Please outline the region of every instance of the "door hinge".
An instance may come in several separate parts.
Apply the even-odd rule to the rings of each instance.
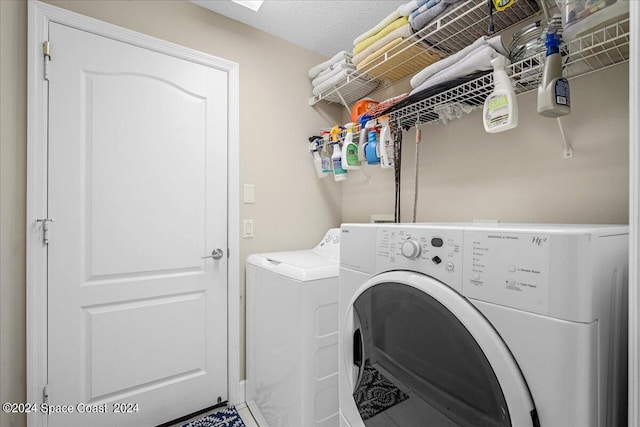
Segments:
[[[43,391],[43,403],[48,403],[49,397],[49,391],[48,384],[44,386]]]
[[[43,51],[44,63],[43,76],[44,80],[49,81],[49,63],[51,59],[50,52],[50,45],[49,41],[44,41],[43,44]]]
[[[55,222],[55,220],[53,219],[48,218],[44,218],[42,219],[36,219],[36,222],[41,223],[42,223],[43,243],[43,244],[48,245],[49,241],[49,223],[51,222]]]

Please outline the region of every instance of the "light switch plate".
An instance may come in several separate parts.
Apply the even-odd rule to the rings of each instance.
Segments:
[[[243,203],[246,204],[255,204],[255,185],[249,184],[244,184],[243,193]]]
[[[243,220],[243,238],[253,238],[254,236],[254,224],[253,220]]]

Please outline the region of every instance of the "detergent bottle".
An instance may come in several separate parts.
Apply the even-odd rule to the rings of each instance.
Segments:
[[[358,158],[358,145],[353,142],[353,127],[356,125],[353,123],[348,123],[344,125],[346,131],[346,135],[343,146],[342,151],[342,158],[341,160],[343,169],[348,170],[353,170],[360,169],[361,163]]]
[[[332,142],[333,148],[333,153],[331,157],[333,168],[335,182],[343,181],[347,179],[347,171],[343,168],[342,163],[342,154],[339,143],[340,143],[338,136],[341,133],[342,129],[338,124],[332,128],[331,133]]]
[[[378,121],[381,126],[379,146],[381,169],[394,168],[394,157],[395,153],[394,144],[391,137],[389,121],[389,115],[379,117]]]
[[[560,51],[560,37],[556,32],[547,34],[545,45],[547,49],[542,80],[538,88],[538,104],[537,108],[540,115],[554,118],[570,114],[570,93],[568,80],[562,76],[562,61]]]
[[[323,173],[327,174],[327,175],[332,173],[331,157],[329,153],[330,130],[321,130],[322,142],[322,146],[320,151],[320,155],[322,168]]]
[[[380,164],[380,160],[376,127],[377,121],[376,119],[372,119],[367,122],[365,127],[367,131],[367,143],[365,147],[365,154],[368,165],[376,164]]]
[[[365,148],[367,144],[367,133],[368,131],[366,127],[367,122],[370,120],[370,117],[366,115],[362,115],[359,119],[360,128],[361,128],[359,140],[358,153],[358,160],[362,163],[360,164],[367,162],[366,154],[365,153]]]

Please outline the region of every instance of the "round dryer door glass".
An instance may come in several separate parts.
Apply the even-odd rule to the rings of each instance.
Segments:
[[[457,317],[433,297],[411,286],[397,283],[382,283],[368,289],[360,295],[354,304],[356,330],[354,336],[354,359],[359,368],[358,380],[353,395],[361,417],[366,425],[431,426],[510,426],[511,422],[506,401],[496,376],[485,355],[473,337]]]

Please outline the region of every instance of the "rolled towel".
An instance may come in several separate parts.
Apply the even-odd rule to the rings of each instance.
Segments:
[[[318,76],[323,70],[336,63],[346,58],[352,58],[352,53],[344,50],[337,53],[331,58],[325,61],[324,62],[313,67],[308,71],[309,78],[314,78]]]
[[[496,36],[492,37],[482,36],[473,43],[455,54],[450,56],[430,65],[415,75],[410,81],[411,87],[416,88],[422,84],[425,80],[444,69],[445,69],[466,57],[474,51],[484,46],[490,46],[499,53],[505,56],[509,55],[502,45],[501,36]]]
[[[338,65],[332,65],[330,71],[322,73],[312,81],[312,86],[316,87],[317,86],[326,81],[335,75],[344,70],[354,70],[357,68],[353,64],[349,63],[342,63]]]
[[[354,40],[354,46],[358,44],[364,40],[374,35],[379,32],[384,28],[402,16],[398,11],[399,10],[395,10],[380,22],[372,28],[359,36]]]
[[[408,17],[400,17],[390,23],[379,31],[373,35],[361,41],[356,45],[354,47],[353,54],[356,55],[364,50],[370,46],[378,40],[384,37],[388,34],[408,23]]]
[[[484,45],[467,56],[458,62],[444,69],[432,76],[410,92],[411,95],[448,81],[480,71],[492,70],[491,60],[500,55],[495,49],[488,45]]]
[[[356,66],[371,54],[388,44],[390,42],[398,38],[407,38],[412,36],[411,28],[409,24],[405,24],[385,36],[381,38],[365,49],[363,50],[353,57],[352,62]]]

